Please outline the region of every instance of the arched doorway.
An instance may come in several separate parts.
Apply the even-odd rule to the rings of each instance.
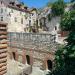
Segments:
[[[52,68],[52,61],[51,60],[47,60],[48,71],[49,70],[53,69]]]
[[[15,53],[16,52],[12,52],[13,57],[14,61],[16,56]]]
[[[28,55],[26,55],[27,64],[31,65],[30,64],[30,56]]]

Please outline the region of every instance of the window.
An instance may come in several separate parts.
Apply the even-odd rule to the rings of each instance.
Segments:
[[[29,26],[31,26],[31,20],[29,20]]]
[[[34,15],[32,12],[32,17]]]
[[[17,18],[15,16],[15,22],[17,22]]]
[[[3,3],[1,0],[1,5]]]
[[[29,16],[30,20],[31,19],[32,15],[31,13]]]
[[[13,13],[13,10],[11,8],[11,13]]]
[[[1,8],[1,13],[3,13],[3,8]]]
[[[29,18],[27,17],[29,16],[25,15],[25,19]]]
[[[21,18],[21,24],[23,24],[23,18]]]
[[[20,12],[20,15],[22,15],[22,12]]]
[[[7,12],[7,9],[5,9],[5,12]]]
[[[9,13],[10,18],[11,16],[10,11]]]
[[[3,17],[1,17],[1,21],[3,21]]]
[[[55,30],[57,30],[57,26],[55,26]]]

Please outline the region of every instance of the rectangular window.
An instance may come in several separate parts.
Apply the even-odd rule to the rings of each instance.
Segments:
[[[1,17],[1,21],[3,21],[3,17]]]
[[[57,30],[57,26],[55,26],[55,30]]]
[[[1,5],[3,3],[1,0]]]
[[[1,13],[3,13],[3,8],[1,8]]]
[[[17,18],[15,16],[14,20],[15,18],[15,22],[17,22]]]
[[[32,17],[34,15],[32,12]]]
[[[31,26],[31,20],[29,20],[29,26]]]
[[[10,11],[9,13],[10,18],[11,16]]]
[[[21,18],[21,24],[23,24],[23,18]]]
[[[20,12],[20,15],[22,15],[22,12]]]
[[[11,13],[13,13],[13,10],[11,8]]]
[[[7,12],[7,9],[5,9],[5,12]]]

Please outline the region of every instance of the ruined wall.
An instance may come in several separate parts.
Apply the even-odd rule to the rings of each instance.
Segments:
[[[55,57],[54,54],[54,53],[56,49],[56,45],[54,41],[54,37],[55,39],[54,35],[41,33],[42,34],[36,33],[38,34],[28,33],[15,33],[17,34],[13,33],[9,33],[8,37],[9,35],[9,51],[11,52],[9,52],[12,59],[14,58],[16,60],[23,63],[24,64],[28,64],[34,66],[40,67],[42,69],[48,69],[48,66],[47,61],[50,60],[52,64],[53,67],[53,62]],[[14,55],[13,53],[14,51]]]

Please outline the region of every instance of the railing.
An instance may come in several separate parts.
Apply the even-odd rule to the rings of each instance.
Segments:
[[[54,35],[47,33],[21,33],[9,32],[8,35],[9,46],[23,48],[28,48],[41,49],[45,49],[46,47],[46,49],[50,48],[54,48],[55,46],[55,35]]]

